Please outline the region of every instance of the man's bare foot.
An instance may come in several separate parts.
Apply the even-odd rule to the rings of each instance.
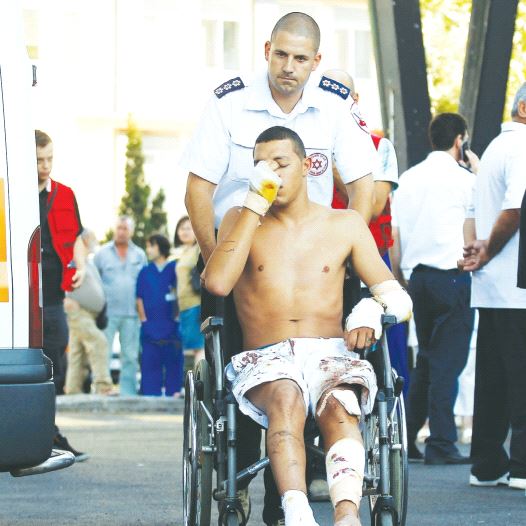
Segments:
[[[358,513],[358,509],[356,505],[350,501],[340,501],[337,505],[334,512],[334,526],[361,526],[361,524]]]

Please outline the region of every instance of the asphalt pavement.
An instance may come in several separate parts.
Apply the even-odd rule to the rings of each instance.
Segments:
[[[181,471],[182,419],[180,402],[155,412],[78,412],[78,408],[61,406],[57,423],[76,448],[87,451],[91,456],[89,460],[58,472],[16,479],[5,473],[0,473],[0,526],[83,525],[182,525],[182,492]],[[500,488],[471,488],[467,485],[469,466],[428,466],[412,464],[410,468],[410,478],[408,526],[468,526],[475,525],[526,526],[526,498],[523,491]],[[261,525],[263,490],[262,476],[258,476],[250,486],[253,505],[251,525]],[[316,517],[321,526],[332,525],[330,503],[314,504]],[[363,525],[368,526],[367,503],[364,499],[362,506]]]

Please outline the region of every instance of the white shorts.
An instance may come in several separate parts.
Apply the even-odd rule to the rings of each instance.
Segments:
[[[316,406],[323,393],[329,388],[344,384],[361,385],[361,410],[363,414],[370,414],[377,391],[375,372],[368,361],[360,360],[358,354],[348,351],[342,338],[293,338],[264,348],[243,352],[234,356],[226,368],[227,379],[232,382],[232,390],[241,411],[267,429],[268,421],[266,414],[251,403],[245,396],[248,391],[257,385],[281,379],[290,379],[297,383],[301,390],[305,401],[306,414],[315,412]]]

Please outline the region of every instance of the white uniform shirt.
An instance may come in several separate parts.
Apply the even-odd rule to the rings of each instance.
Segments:
[[[489,145],[482,157],[476,179],[474,198],[477,239],[488,239],[497,218],[502,210],[520,209],[522,198],[526,189],[526,125],[514,122],[502,123],[502,132]],[[526,290],[517,288],[518,247],[519,235],[517,231],[499,253],[485,267],[473,273],[471,305],[474,307],[491,308],[526,308]]]
[[[284,114],[272,97],[266,72],[243,88],[232,89],[233,82],[226,83],[214,93],[228,86],[229,93],[211,97],[196,131],[183,155],[181,164],[189,172],[218,185],[213,196],[216,229],[225,214],[233,206],[242,206],[248,191],[248,175],[253,168],[253,149],[256,139],[262,131],[272,126],[281,125],[294,130],[303,141],[307,154],[312,160],[312,167],[307,178],[308,192],[310,200],[330,207],[333,195],[332,161],[333,157],[344,183],[350,183],[372,172],[377,161],[377,155],[368,132],[360,127],[352,117],[349,107],[341,97],[317,87],[321,79],[312,75],[304,89],[303,95],[291,113]]]
[[[401,252],[401,268],[406,279],[415,267],[420,264],[444,270],[456,268],[458,259],[463,257],[463,225],[466,214],[471,205],[472,192],[475,176],[460,166],[450,154],[442,151],[434,151],[423,161],[401,175],[398,189],[394,195],[392,207],[392,225],[399,229]]]
[[[385,181],[393,184],[393,189],[397,189],[399,180],[398,171],[398,166],[396,154],[394,147],[391,141],[386,138],[381,138],[378,145],[379,165],[379,169],[373,172],[374,181]]]

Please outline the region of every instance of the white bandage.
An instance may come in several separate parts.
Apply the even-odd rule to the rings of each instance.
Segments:
[[[369,288],[374,299],[383,306],[385,310],[385,314],[395,316],[398,322],[402,322],[407,320],[411,317],[413,304],[409,295],[396,280],[388,280]]]
[[[373,298],[364,298],[355,306],[349,315],[346,320],[345,327],[346,331],[350,331],[358,328],[365,327],[373,329],[376,340],[380,339],[382,332],[381,316],[384,314],[384,307]]]
[[[306,494],[298,490],[289,490],[284,492],[281,498],[282,507],[284,512],[285,520],[285,526],[296,526],[300,524],[307,526],[319,526],[315,520],[307,498]]]
[[[323,395],[319,404],[319,408],[316,415],[319,417],[325,408],[329,397],[332,396],[341,404],[350,415],[358,417],[358,420],[361,416],[361,411],[359,402],[355,392],[351,389],[339,389],[335,388],[327,391]]]
[[[365,462],[365,452],[363,444],[358,440],[351,438],[346,438],[338,441],[330,448],[326,456],[326,460],[327,480],[332,504],[335,506],[341,501],[346,500],[352,501],[359,508],[362,491]]]
[[[251,210],[260,216],[264,216],[267,212],[271,205],[271,203],[261,195],[250,190],[247,195],[243,206]]]

